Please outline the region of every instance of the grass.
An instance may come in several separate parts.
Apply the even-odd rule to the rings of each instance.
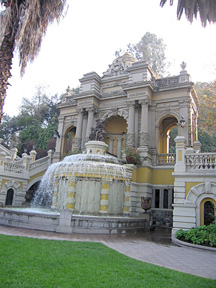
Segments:
[[[95,287],[100,288],[105,287],[116,288],[121,287],[146,288],[163,287],[167,288],[172,287],[178,288],[191,287],[216,288],[216,280],[207,279],[175,271],[161,267],[135,260],[121,254],[99,243],[73,242],[35,239],[0,235],[0,288],[8,287],[21,288],[31,287],[48,288],[65,288],[69,287],[76,288]]]

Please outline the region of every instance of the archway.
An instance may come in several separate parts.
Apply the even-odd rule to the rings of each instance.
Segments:
[[[63,138],[62,149],[62,154],[63,156],[67,155],[71,152],[73,151],[73,144],[75,137],[76,131],[76,127],[74,126],[70,126],[66,131]]]
[[[169,136],[170,132],[173,128],[177,127],[178,120],[175,118],[177,117],[171,116],[170,115],[165,117],[161,120],[159,127],[160,133],[160,142],[159,140],[160,145],[159,149],[159,153],[169,153]]]
[[[104,129],[106,133],[105,138],[105,143],[108,144],[108,152],[118,157],[118,158],[122,158],[122,151],[125,147],[126,136],[127,130],[127,125],[126,120],[121,116],[117,115],[109,118],[105,121],[104,125]]]
[[[14,190],[11,188],[7,190],[7,193],[5,203],[6,207],[8,205],[12,205],[13,204]]]
[[[28,202],[28,203],[32,201],[34,197],[35,193],[35,192],[38,188],[40,183],[40,181],[35,182],[31,187],[30,187],[26,193],[25,198],[26,202]]]

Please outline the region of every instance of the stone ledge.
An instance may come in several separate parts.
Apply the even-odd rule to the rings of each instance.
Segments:
[[[216,253],[216,248],[212,247],[209,247],[200,245],[196,245],[191,243],[185,242],[178,239],[173,235],[172,238],[172,244],[176,245],[177,246],[188,248],[198,249],[201,250],[205,251],[214,252]]]

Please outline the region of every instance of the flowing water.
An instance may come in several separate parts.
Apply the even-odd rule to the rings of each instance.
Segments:
[[[65,208],[68,195],[70,191],[71,182],[76,182],[76,195],[75,210],[77,211],[89,213],[95,213],[99,212],[101,187],[102,183],[102,179],[108,179],[110,188],[109,191],[109,213],[114,214],[123,214],[124,190],[125,180],[128,176],[128,172],[126,167],[120,163],[118,159],[112,156],[93,154],[75,154],[77,155],[66,156],[62,162],[55,163],[50,166],[44,175],[30,207],[44,207],[48,208],[52,207],[55,191],[57,196],[55,196],[57,200],[55,204],[55,208],[60,210]]]

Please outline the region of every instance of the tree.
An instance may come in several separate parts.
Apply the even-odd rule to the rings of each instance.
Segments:
[[[193,17],[197,18],[198,13],[200,16],[201,22],[204,27],[206,26],[207,22],[212,23],[216,22],[216,1],[214,0],[178,0],[177,13],[177,19],[180,20],[183,13],[184,12],[185,12],[186,18],[191,22],[193,22]],[[160,1],[160,5],[162,8],[167,1],[167,0],[162,0]],[[170,0],[170,5],[173,5],[174,0]]]
[[[216,129],[216,120],[215,122],[216,116],[216,81],[212,81],[214,82],[206,83],[200,83],[202,82],[196,83],[196,89],[198,93],[200,101],[199,109],[199,114],[198,125],[203,132],[207,132],[208,134],[212,135],[215,133]]]
[[[201,152],[211,152],[216,151],[216,134],[214,134],[212,135],[205,131],[201,129],[200,128],[198,133],[199,137],[199,140],[202,146],[201,147]]]
[[[5,144],[11,148],[16,145],[18,149],[18,154],[21,155],[26,149],[29,153],[33,146],[34,146],[37,152],[37,157],[39,158],[45,156],[47,152],[46,151],[50,149],[55,150],[55,142],[53,139],[53,135],[58,126],[58,116],[59,114],[56,106],[59,100],[56,95],[50,98],[47,97],[42,87],[39,87],[35,95],[31,100],[24,98],[22,104],[19,115],[13,118],[8,116],[9,115],[4,115],[2,119],[2,128],[0,132],[0,137],[2,137]]]
[[[11,75],[12,60],[15,48],[18,50],[20,59],[21,73],[23,75],[28,62],[33,61],[35,57],[39,52],[43,36],[46,32],[48,25],[56,19],[59,20],[63,12],[66,5],[66,0],[28,0],[30,1],[22,0],[0,0],[0,3],[3,10],[0,14],[0,68],[0,123],[2,116],[2,110],[6,94],[7,86],[9,85],[8,80]]]
[[[166,60],[165,52],[166,46],[162,38],[158,38],[156,35],[149,32],[146,32],[145,34],[137,44],[128,44],[127,48],[127,52],[128,52],[139,60],[143,60],[148,62],[156,74],[162,77],[165,73],[169,64]],[[120,50],[115,52],[116,57],[121,55],[120,54],[124,51]]]

